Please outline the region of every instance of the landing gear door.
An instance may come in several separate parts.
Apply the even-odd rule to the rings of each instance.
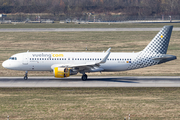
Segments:
[[[28,65],[28,55],[27,54],[23,55],[22,65],[23,64],[24,65]]]

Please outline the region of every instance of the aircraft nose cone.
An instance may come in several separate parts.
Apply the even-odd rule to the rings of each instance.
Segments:
[[[7,61],[4,61],[2,64],[3,67],[6,68],[8,67]]]

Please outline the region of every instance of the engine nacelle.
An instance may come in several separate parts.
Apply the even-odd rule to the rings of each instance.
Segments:
[[[77,72],[72,70],[71,68],[61,68],[55,67],[54,70],[54,75],[56,78],[60,78],[69,77],[70,75],[74,75],[78,73]]]

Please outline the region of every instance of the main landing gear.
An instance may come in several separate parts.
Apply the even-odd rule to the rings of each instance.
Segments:
[[[24,80],[27,80],[28,78],[28,71],[26,71],[24,76]]]
[[[85,74],[83,74],[81,78],[83,81],[87,80],[87,75]]]

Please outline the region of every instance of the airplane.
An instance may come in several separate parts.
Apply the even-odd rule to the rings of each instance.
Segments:
[[[159,32],[152,40],[142,51],[138,52],[127,53],[123,52],[110,52],[111,47],[105,52],[30,52],[28,51],[23,53],[19,53],[11,56],[8,60],[4,61],[2,64],[3,67],[8,69],[21,71],[25,71],[25,74],[24,79],[27,80],[28,78],[28,71],[53,71],[54,75],[54,77],[59,78],[63,78],[68,77],[72,75],[76,75],[77,73],[81,73],[82,75],[81,79],[84,81],[88,79],[86,78],[88,77],[86,73],[93,72],[105,72],[124,71],[142,68],[155,65],[164,63],[173,60],[177,59],[176,56],[166,54],[167,52],[168,47],[173,27],[174,26],[164,26]]]

